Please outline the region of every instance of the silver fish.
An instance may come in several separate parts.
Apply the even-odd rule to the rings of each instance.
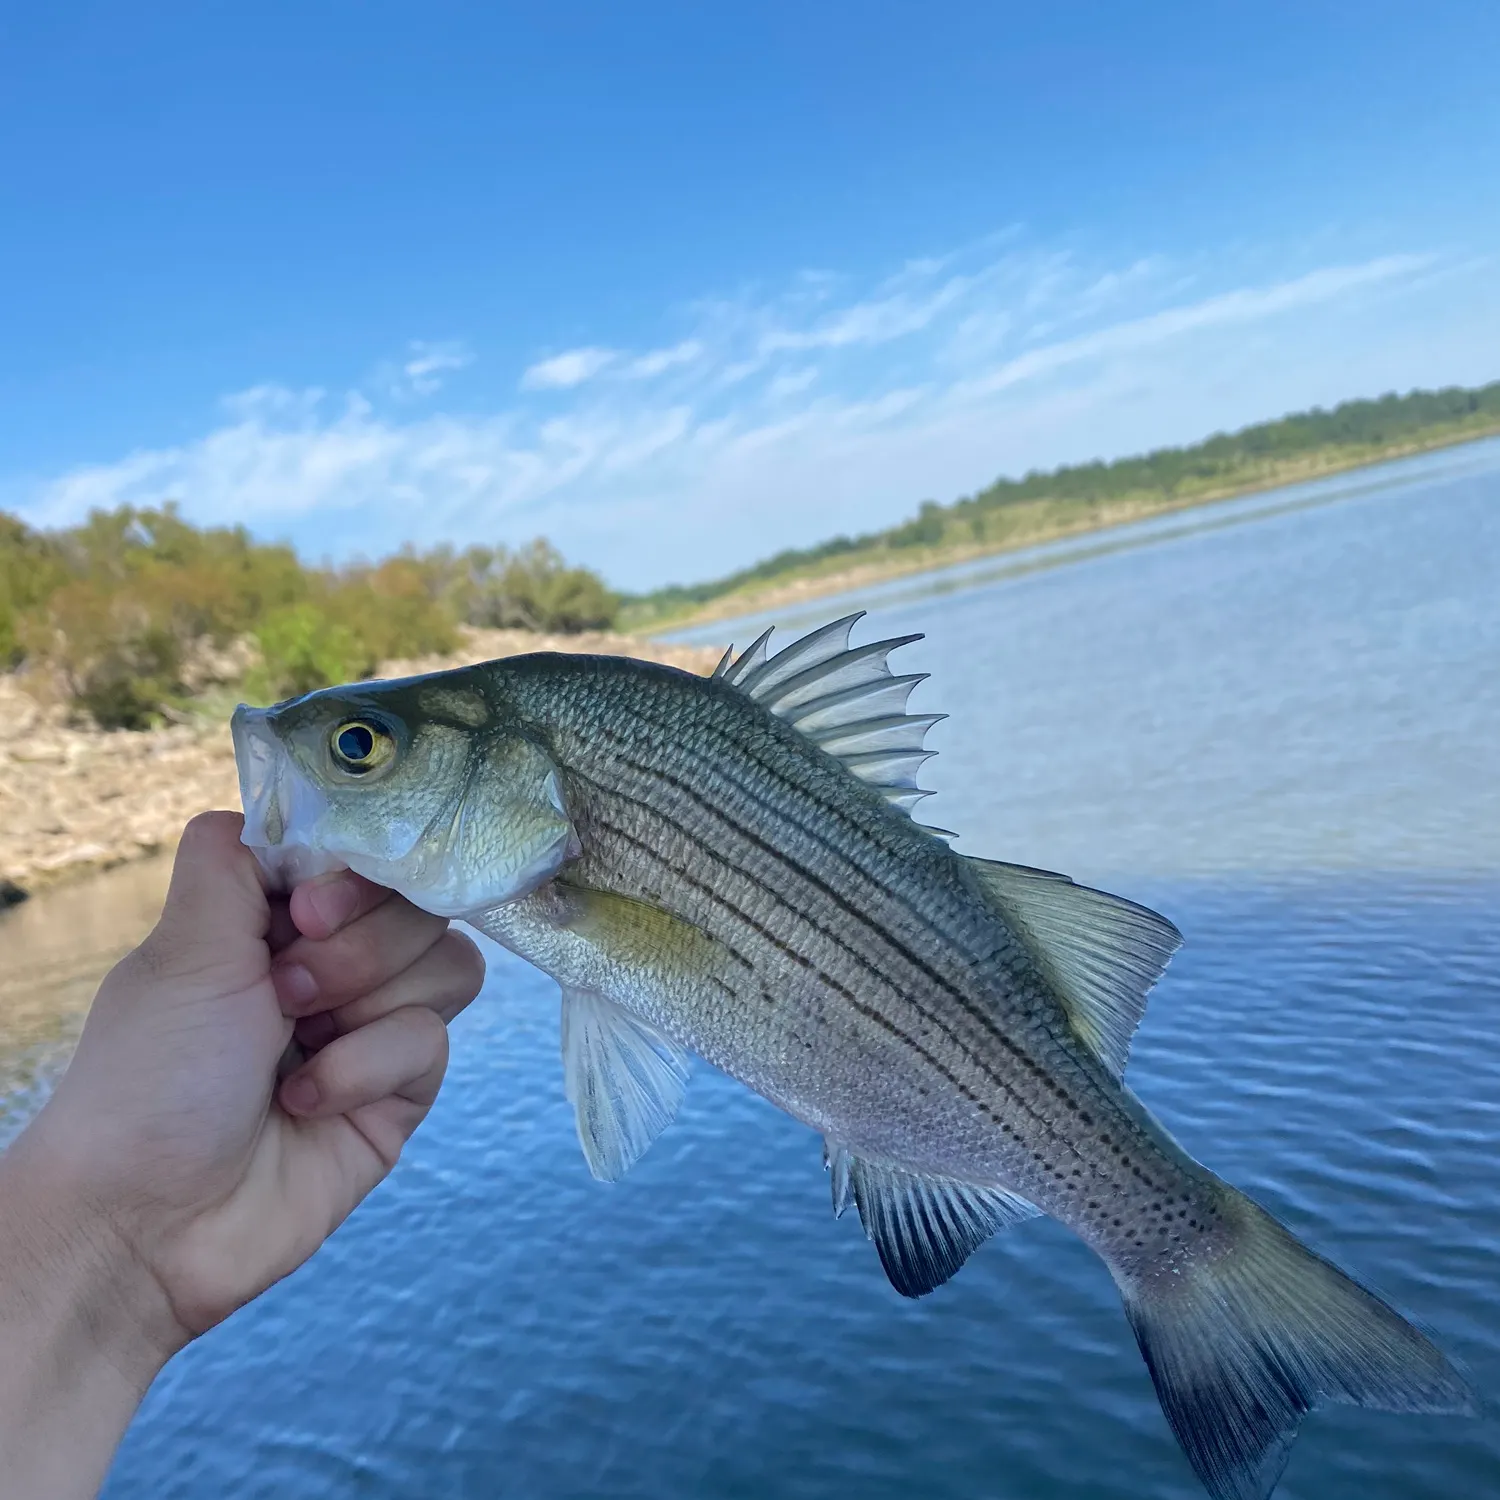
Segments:
[[[564,1077],[588,1167],[601,1179],[619,1179],[676,1114],[694,1052],[823,1135],[836,1213],[853,1204],[896,1291],[919,1297],[945,1281],[997,1229],[1041,1213],[1062,1221],[1100,1255],[1115,1279],[1171,1428],[1215,1500],[1260,1500],[1274,1488],[1303,1414],[1323,1401],[1429,1413],[1471,1410],[1467,1385],[1429,1339],[1187,1154],[1122,1082],[1129,1047],[1147,997],[1181,938],[1164,916],[1050,872],[963,856],[911,817],[930,716],[905,712],[917,675],[891,675],[888,654],[916,637],[851,647],[852,615],[768,656],[769,632],[706,678],[626,658],[536,654],[400,681],[330,689],[233,719],[249,843],[284,876],[345,864],[436,913],[464,919],[555,977],[561,986]]]

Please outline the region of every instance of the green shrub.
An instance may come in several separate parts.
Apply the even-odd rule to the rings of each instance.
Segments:
[[[375,662],[367,646],[323,604],[302,602],[271,612],[254,633],[263,659],[252,671],[244,684],[247,697],[261,703],[270,703],[325,687],[366,677],[373,671]]]
[[[456,648],[458,621],[572,632],[611,624],[617,603],[596,574],[569,566],[542,540],[516,553],[498,549],[407,551],[377,564],[360,564],[333,571],[304,569],[290,547],[256,543],[242,527],[197,528],[169,502],[157,508],[126,507],[94,512],[80,526],[44,534],[0,514],[0,671],[28,659],[49,672],[79,709],[107,727],[145,728],[180,707],[187,693],[184,676],[201,686],[201,665],[218,649],[249,635],[258,643],[262,660],[245,687],[251,695],[267,702],[368,675],[385,659],[444,654]]]
[[[890,530],[885,539],[888,546],[899,548],[936,545],[943,540],[945,529],[945,510],[936,501],[928,500],[922,503],[917,516]]]
[[[26,616],[44,601],[68,576],[53,542],[12,518],[0,512],[0,672],[18,664],[23,654]]]
[[[169,625],[169,609],[163,602],[132,590],[109,590],[84,579],[56,588],[41,611],[27,621],[23,640],[28,652],[46,662],[60,680],[72,702],[105,728],[138,729],[152,727],[181,696],[182,643]]]
[[[504,548],[472,547],[451,563],[450,597],[459,616],[471,625],[561,633],[610,628],[618,615],[619,601],[598,575],[584,568],[567,566],[558,551],[542,538],[513,553]]]
[[[329,585],[324,606],[329,615],[355,634],[369,652],[372,661],[451,652],[458,645],[454,614],[442,595],[443,579],[422,559],[407,555],[391,558],[373,568],[354,570]]]

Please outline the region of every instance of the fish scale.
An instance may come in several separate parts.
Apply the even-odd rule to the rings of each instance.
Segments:
[[[912,817],[931,716],[904,712],[918,675],[894,676],[886,658],[915,637],[851,647],[851,615],[771,655],[768,631],[742,654],[727,653],[710,679],[623,658],[538,654],[397,682],[325,690],[268,710],[239,709],[233,721],[249,843],[272,875],[293,878],[344,863],[431,911],[466,920],[556,977],[561,989],[564,1084],[590,1171],[619,1179],[675,1117],[695,1052],[822,1134],[836,1213],[853,1204],[896,1290],[917,1297],[944,1283],[993,1232],[1040,1212],[1058,1218],[1100,1254],[1114,1277],[1173,1432],[1214,1500],[1262,1500],[1274,1486],[1303,1413],[1330,1399],[1397,1410],[1463,1411],[1472,1403],[1462,1378],[1423,1335],[1182,1150],[1122,1081],[1129,1047],[1149,992],[1181,938],[1159,914],[1048,872],[962,856]]]
[[[976,897],[959,885],[940,906],[929,883],[928,911],[918,913],[894,896],[891,883],[903,853],[930,862],[956,858],[909,823],[871,815],[860,784],[831,776],[819,808],[886,855],[875,872],[847,861],[866,881],[836,906],[791,865],[809,842],[794,815],[783,828],[762,826],[760,842],[785,851],[784,858],[760,857],[726,835],[724,813],[763,811],[776,802],[752,777],[773,756],[781,786],[809,781],[824,770],[797,744],[768,733],[757,757],[746,756],[722,731],[713,744],[723,796],[722,814],[684,797],[659,799],[664,778],[677,778],[692,751],[647,732],[631,701],[636,674],[622,671],[578,698],[588,709],[576,727],[554,711],[551,730],[560,764],[583,784],[574,815],[587,830],[600,803],[629,806],[628,845],[613,826],[590,839],[570,880],[662,905],[735,947],[766,945],[767,937],[741,921],[733,937],[715,925],[716,914],[730,924],[762,895],[781,916],[776,950],[796,952],[836,982],[784,988],[782,1007],[807,1006],[809,1023],[850,1037],[848,994],[861,994],[897,1029],[880,1051],[864,1034],[846,1049],[820,1048],[815,1078],[777,1076],[764,1067],[767,1017],[752,1007],[729,1018],[728,1034],[689,1019],[662,1016],[661,1021],[713,1062],[816,1128],[959,1178],[980,1170],[1010,1174],[1028,1197],[1097,1243],[1116,1241],[1117,1193],[1137,1187],[1143,1162],[1178,1194],[1187,1190],[1180,1164],[1167,1158],[1125,1112],[1100,1105],[1096,1123],[1064,1138],[1050,1126],[1060,1091],[1058,1073],[1072,1074],[1080,1089],[1100,1087],[1100,1068],[1058,1023],[1018,944]],[[872,1122],[836,1116],[827,1107],[828,1089],[838,1087],[838,1063],[864,1066],[872,1053],[892,1058],[878,1073],[883,1097],[902,1106]],[[1082,1165],[1111,1212],[1091,1212],[1037,1161],[1062,1146]],[[953,1100],[943,1084],[962,1077],[973,1101],[998,1093],[1023,1124],[1002,1135],[997,1115],[973,1106],[935,1118],[923,1099]],[[715,869],[724,905],[716,909],[697,883],[672,872],[695,866]],[[947,962],[945,978],[963,1001],[934,992],[932,969]],[[919,950],[920,969],[885,935],[894,931]],[[1012,981],[1008,994],[980,981],[998,970]],[[856,838],[823,837],[816,845],[838,844],[863,853]],[[643,865],[642,848],[666,857],[663,865]],[[893,1117],[901,1122],[902,1140],[880,1129]],[[762,972],[778,967],[775,955],[751,961]],[[523,686],[510,694],[523,714],[529,709]],[[845,1087],[839,1097],[863,1100],[867,1089]],[[609,752],[609,741],[628,744],[628,759]],[[996,1034],[1003,1018],[1010,1020],[1007,1049]],[[875,906],[874,921],[857,913],[861,901]],[[923,1065],[913,1044],[945,1067]],[[738,753],[745,765],[727,766],[719,757]],[[851,945],[861,957],[854,963],[837,949]],[[961,947],[956,932],[967,932],[974,947]]]

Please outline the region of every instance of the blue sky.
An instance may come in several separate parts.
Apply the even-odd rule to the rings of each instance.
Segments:
[[[317,559],[447,539],[519,542],[541,532],[627,588],[715,574],[784,546],[875,527],[1025,468],[1130,452],[1355,394],[1500,377],[1500,89],[1500,5],[1060,4],[459,5],[441,4],[82,5],[62,2],[0,11],[0,507],[57,525],[98,506],[176,497],[195,519],[240,521]]]

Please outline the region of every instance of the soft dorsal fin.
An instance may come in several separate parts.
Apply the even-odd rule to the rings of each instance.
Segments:
[[[882,792],[889,802],[907,812],[930,793],[916,786],[918,770],[935,752],[924,749],[925,732],[944,715],[909,715],[905,711],[910,692],[927,674],[893,675],[886,660],[893,650],[922,638],[915,634],[854,648],[849,643],[851,629],[864,615],[859,611],[821,627],[768,657],[769,628],[737,658],[729,649],[712,675],[744,692],[844,764],[858,778]]]
[[[562,1048],[567,1099],[574,1105],[578,1134],[591,1174],[602,1181],[620,1179],[673,1119],[683,1098],[688,1074],[687,1054],[655,1029],[597,991],[564,984],[562,988]]]
[[[1024,1198],[998,1187],[982,1188],[941,1177],[922,1175],[857,1157],[834,1143],[825,1143],[825,1163],[830,1171],[835,1216],[841,1216],[851,1200],[856,1204],[867,1237],[875,1243],[883,1267],[894,1288],[905,1297],[920,1297],[948,1280],[980,1244],[1004,1226],[1038,1215],[1038,1210]]]
[[[1131,1041],[1145,1009],[1147,996],[1183,939],[1174,925],[1159,914],[1119,897],[1076,884],[1066,876],[1027,867],[970,858],[965,863],[1055,988],[1076,1033],[1117,1077],[1123,1074]]]

